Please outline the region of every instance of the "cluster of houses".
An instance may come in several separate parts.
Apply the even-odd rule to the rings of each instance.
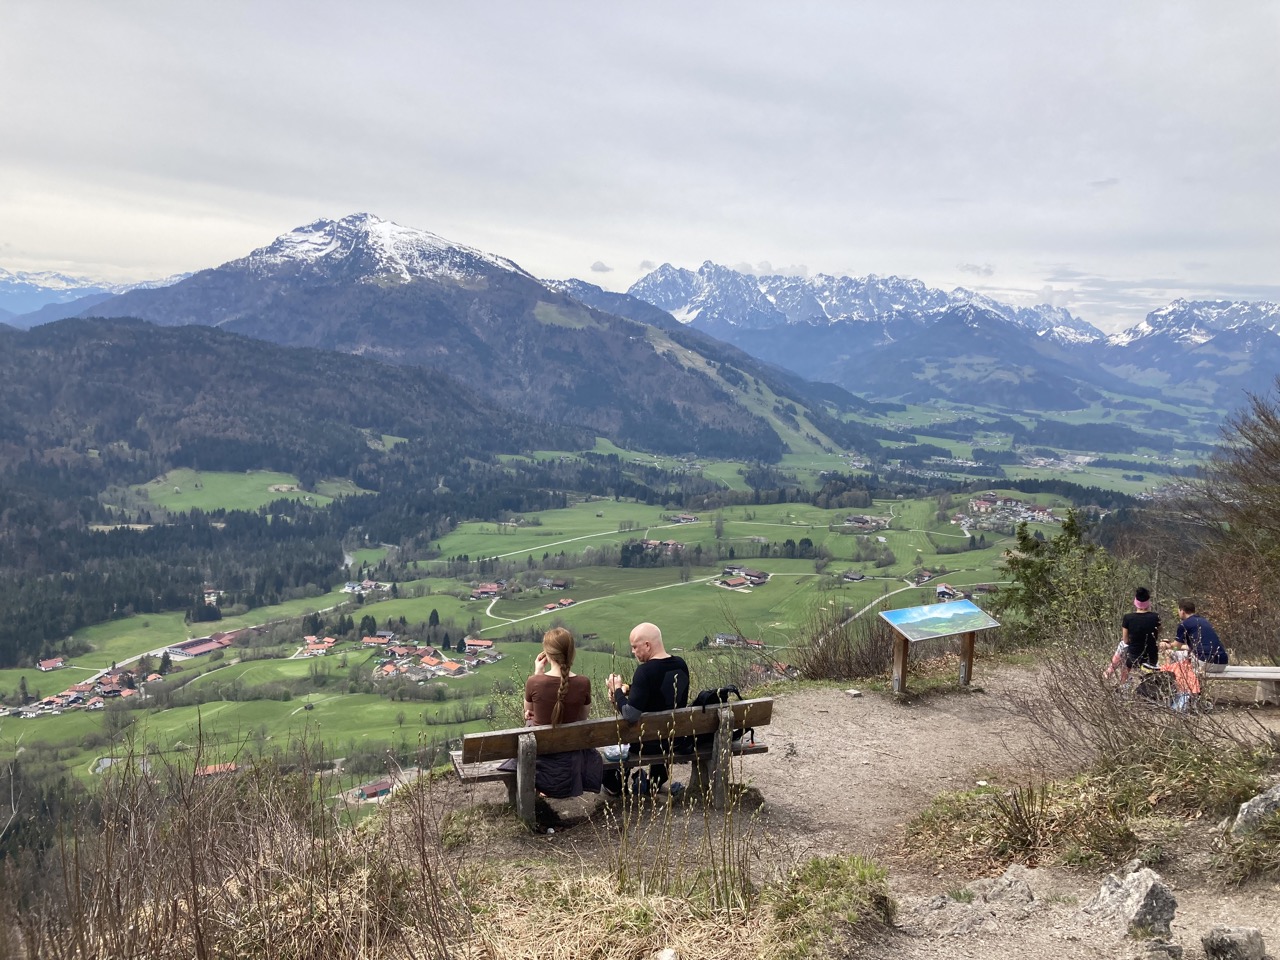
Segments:
[[[118,698],[126,700],[140,696],[139,684],[163,681],[163,676],[154,672],[144,677],[125,667],[117,667],[105,672],[96,679],[74,684],[58,694],[54,694],[10,710],[8,716],[29,719],[47,715],[57,715],[70,710],[100,710],[105,708],[107,701]]]
[[[712,641],[712,645],[722,647],[734,647],[750,649],[763,649],[764,645],[762,641],[749,639],[738,634],[724,633],[717,633]]]
[[[967,527],[984,527],[989,524],[1007,525],[1025,522],[1050,524],[1060,522],[1054,515],[1051,508],[1023,501],[1013,497],[986,492],[969,500],[968,515],[961,513],[955,515],[952,522]]]
[[[548,612],[573,606],[576,602],[573,598],[565,597],[555,602],[546,604],[543,608],[544,612]]]
[[[682,542],[674,540],[658,540],[645,538],[638,541],[646,552],[659,553],[664,553],[668,555],[673,555],[678,553],[683,550],[685,545]]]
[[[365,579],[358,582],[352,581],[346,582],[342,588],[343,593],[357,594],[362,596],[377,591],[389,591],[392,585],[388,582],[381,582],[370,579]]]
[[[724,568],[721,577],[713,582],[726,589],[740,589],[751,587],[761,586],[768,582],[770,574],[738,565],[729,565]]]
[[[867,515],[849,515],[844,518],[843,525],[859,532],[870,532],[889,528],[891,517],[875,517]]]
[[[380,634],[363,638],[361,642],[366,649],[381,649],[374,670],[375,679],[404,679],[416,682],[464,676],[483,665],[499,661],[504,656],[495,650],[493,641],[470,636],[460,640],[456,652],[441,651],[432,645],[401,643],[393,637],[389,639]]]
[[[962,589],[954,587],[946,583],[939,583],[935,589],[936,598],[940,601],[947,601],[959,599],[972,599],[974,594],[985,594],[994,592],[996,588],[990,584],[978,584]]]
[[[505,595],[510,596],[524,591],[524,587],[514,580],[498,579],[492,582],[478,583],[473,585],[470,594],[470,599],[475,600],[493,599]],[[543,578],[538,581],[538,586],[543,589],[563,590],[567,588],[568,582],[563,579]]]
[[[319,638],[314,635],[308,635],[303,637],[303,647],[298,656],[303,658],[321,656],[326,656],[338,641],[332,637]]]

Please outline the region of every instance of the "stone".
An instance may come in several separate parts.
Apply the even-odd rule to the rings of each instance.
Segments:
[[[862,691],[855,689],[848,689],[843,692],[848,696],[854,698],[860,698],[862,695]]]
[[[1123,879],[1113,874],[1107,877],[1095,898],[1083,907],[1083,912],[1100,921],[1113,923],[1121,927],[1125,935],[1146,937],[1171,935],[1171,925],[1177,906],[1176,899],[1157,873],[1146,867],[1130,874]]]
[[[988,903],[1002,901],[1017,903],[1029,903],[1036,899],[1028,881],[1032,873],[1024,866],[1016,864],[1011,866],[998,878],[977,881],[969,887],[975,895]]]
[[[1211,960],[1265,960],[1265,946],[1260,930],[1252,927],[1236,927],[1221,926],[1213,928],[1200,939],[1207,958]]]
[[[1231,828],[1231,833],[1237,837],[1249,834],[1256,830],[1262,820],[1280,810],[1280,783],[1263,793],[1256,796],[1242,804]]]
[[[1152,939],[1144,943],[1141,950],[1135,955],[1142,960],[1181,960],[1184,953],[1183,947],[1170,941],[1162,939]]]
[[[678,952],[673,948],[668,947],[650,954],[648,960],[678,960]]]

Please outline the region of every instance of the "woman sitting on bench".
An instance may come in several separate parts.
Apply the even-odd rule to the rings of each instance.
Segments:
[[[573,634],[563,628],[554,628],[544,634],[541,651],[536,658],[533,673],[525,683],[525,720],[528,725],[556,724],[587,719],[591,700],[591,684],[587,677],[574,674],[571,669],[575,655]],[[535,778],[536,788],[541,795],[553,798],[569,798],[599,792],[603,773],[603,760],[597,749],[578,750],[537,756]]]

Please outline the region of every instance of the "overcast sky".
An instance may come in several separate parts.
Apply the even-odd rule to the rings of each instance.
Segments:
[[[1015,303],[1054,302],[1111,331],[1176,297],[1280,300],[1280,0],[1213,2],[831,2],[461,3],[451,2],[15,2],[5,4],[0,51],[0,267],[136,280],[213,267],[314,219],[365,211],[509,257],[540,277],[579,277],[622,290],[657,262],[697,268],[706,259],[759,272],[907,275],[937,287],[968,286]]]

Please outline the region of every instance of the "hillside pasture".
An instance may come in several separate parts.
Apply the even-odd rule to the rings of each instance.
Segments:
[[[298,477],[286,473],[261,470],[238,472],[199,471],[181,467],[130,489],[170,513],[188,512],[193,509],[209,512],[221,509],[254,511],[279,499],[302,500],[317,506],[327,505],[336,497],[365,492],[347,480],[326,480],[318,483],[316,491],[309,493],[298,488]]]

